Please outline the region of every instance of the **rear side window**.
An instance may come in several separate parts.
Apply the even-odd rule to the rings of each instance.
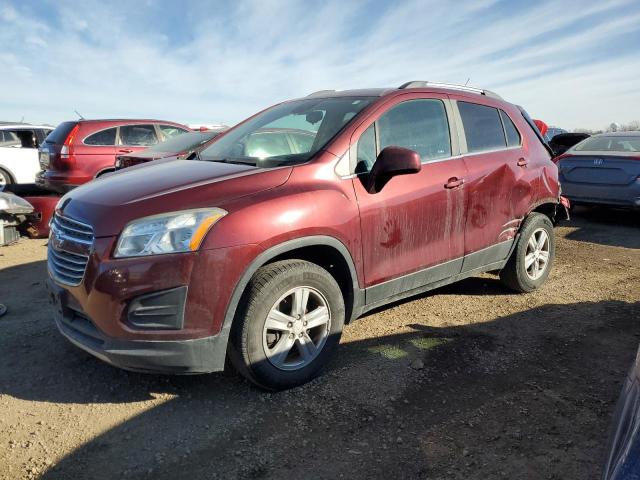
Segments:
[[[20,140],[20,144],[22,148],[38,148],[38,142],[35,130],[27,129],[17,129],[12,131],[13,134],[17,136]]]
[[[59,144],[63,144],[72,129],[76,126],[78,122],[72,121],[60,123],[45,139],[46,143]]]
[[[20,146],[21,144],[20,140],[17,135],[13,132],[9,131],[0,131],[0,147],[11,147]]]
[[[120,127],[120,144],[132,146],[149,146],[158,143],[158,140],[155,129],[153,125],[142,125],[129,125]]]
[[[458,102],[458,107],[466,136],[467,148],[470,153],[501,149],[506,147],[505,133],[503,129],[502,124],[498,110],[494,108],[477,104],[465,102]]]
[[[159,127],[166,139],[168,139],[187,132],[187,130],[171,125],[160,125]]]
[[[518,131],[513,122],[508,115],[504,111],[500,110],[500,115],[503,123],[507,141],[507,147],[513,147],[520,146],[521,142],[521,137]]]
[[[86,138],[83,143],[87,145],[94,145],[111,146],[115,145],[116,133],[116,127],[114,127],[94,133]]]
[[[448,122],[444,105],[440,100],[413,100],[401,103],[382,115],[377,122],[378,127],[379,145],[380,151],[388,146],[399,146],[416,151],[420,155],[422,162],[451,156],[451,147]]]

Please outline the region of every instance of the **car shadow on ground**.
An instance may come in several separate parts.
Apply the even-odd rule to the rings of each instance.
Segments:
[[[267,393],[256,389],[233,373],[180,377],[168,377],[131,373],[113,368],[77,350],[56,333],[46,313],[19,328],[14,317],[2,324],[2,348],[9,360],[0,367],[0,393],[25,400],[68,404],[87,409],[96,404],[127,404],[153,399],[151,404],[74,450],[45,473],[44,478],[260,478],[307,478],[313,471],[316,478],[377,478],[391,470],[401,478],[441,476],[446,470],[448,478],[492,478],[503,473],[508,478],[592,478],[603,459],[608,419],[626,369],[634,355],[640,333],[640,303],[605,301],[542,306],[484,323],[444,328],[412,324],[410,333],[371,338],[341,345],[325,375],[305,386],[282,393]],[[303,449],[304,462],[291,454]],[[567,454],[578,467],[565,465]]]
[[[592,207],[582,206],[576,206],[572,212],[570,221],[562,223],[562,226],[578,228],[566,235],[567,239],[584,242],[597,243],[602,245],[615,246],[636,249],[640,249],[640,210],[621,209],[596,206]]]

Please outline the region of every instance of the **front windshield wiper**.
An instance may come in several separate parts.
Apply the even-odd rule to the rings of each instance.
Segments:
[[[221,159],[213,158],[202,158],[198,155],[198,159],[201,160],[221,163],[238,164],[243,165],[247,165],[256,166],[256,161],[251,160],[247,159],[231,158],[219,158]]]

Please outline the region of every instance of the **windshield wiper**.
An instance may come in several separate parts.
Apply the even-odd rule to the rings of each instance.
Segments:
[[[247,165],[256,166],[256,162],[255,161],[246,159],[246,160],[235,158],[223,158],[217,159],[205,158],[201,158],[202,160],[221,163],[238,164],[243,165]]]

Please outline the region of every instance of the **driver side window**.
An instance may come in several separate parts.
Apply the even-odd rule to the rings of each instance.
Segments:
[[[451,145],[448,120],[443,101],[435,99],[418,99],[404,102],[393,107],[383,115],[363,133],[357,143],[357,159],[355,173],[364,173],[370,171],[380,150],[390,146],[397,146],[406,148],[416,151],[420,156],[423,163],[451,156]]]

